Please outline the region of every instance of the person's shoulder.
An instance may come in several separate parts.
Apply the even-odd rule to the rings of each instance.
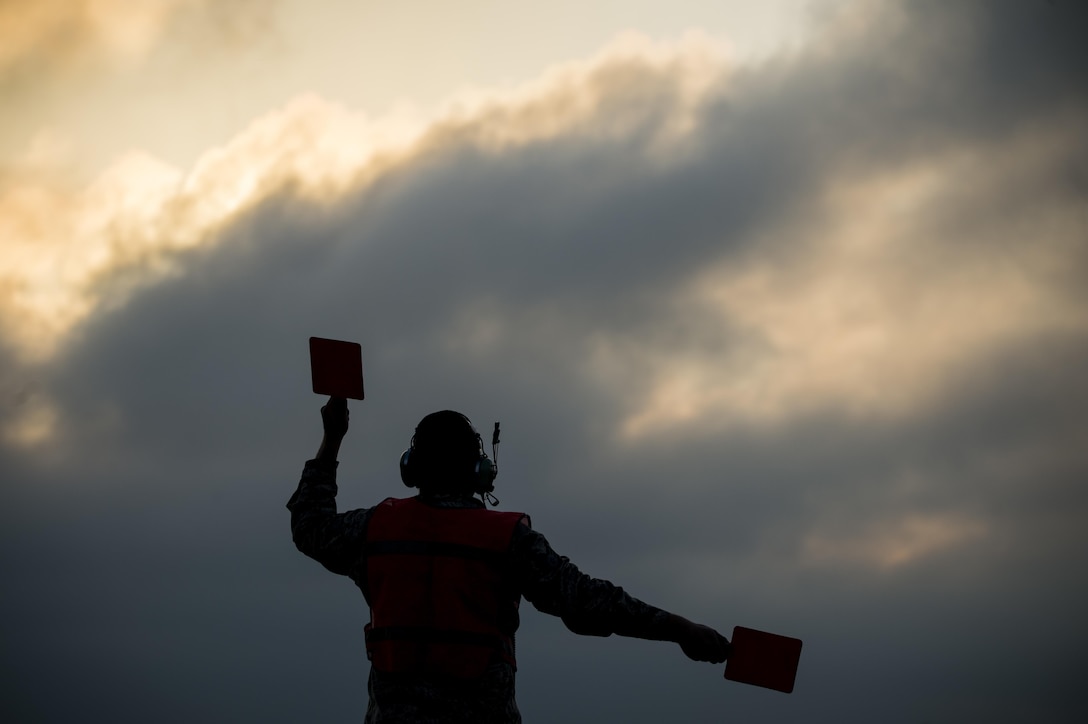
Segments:
[[[519,528],[526,528],[531,529],[531,519],[528,513],[512,511],[509,512],[505,511],[500,511],[505,514],[516,519],[518,529]]]
[[[532,522],[530,516],[525,513],[512,513],[519,517],[513,527],[512,534],[512,542],[516,544],[519,541],[527,539],[539,539],[543,540],[543,536],[532,527]]]
[[[517,528],[528,527],[531,525],[529,516],[525,512],[500,510],[494,509],[487,509],[486,514],[498,520],[500,519],[509,522]]]

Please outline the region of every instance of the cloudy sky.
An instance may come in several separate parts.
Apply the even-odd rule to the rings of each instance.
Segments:
[[[672,644],[578,637],[526,605],[519,640],[519,701],[527,722],[1082,722],[1088,591],[1088,58],[1083,42],[1088,10],[1072,0],[702,2],[698,0],[574,3],[137,0],[2,0],[0,14],[0,612],[3,719],[21,722],[360,721],[365,707],[364,603],[357,590],[293,549],[284,505],[320,438],[319,398],[311,394],[306,338],[323,335],[362,343],[368,400],[355,404],[340,469],[342,510],[404,493],[395,464],[420,416],[439,408],[461,409],[482,428],[502,420],[500,508],[526,511],[559,552],[644,600],[730,633],[736,624],[797,636],[805,642],[795,692],[789,696],[723,681],[721,667],[691,662]]]

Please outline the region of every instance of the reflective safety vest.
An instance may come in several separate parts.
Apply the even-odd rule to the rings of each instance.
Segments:
[[[375,669],[386,672],[434,673],[466,678],[480,676],[490,662],[502,659],[516,667],[513,636],[518,624],[519,593],[510,587],[508,552],[514,528],[525,514],[473,508],[437,508],[421,502],[418,498],[386,499],[374,509],[368,524],[366,544],[366,594],[372,617],[366,628],[367,655]]]

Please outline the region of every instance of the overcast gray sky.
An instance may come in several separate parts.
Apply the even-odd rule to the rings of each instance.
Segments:
[[[406,16],[359,3],[0,3],[0,445],[3,719],[22,722],[353,721],[365,712],[364,602],[355,587],[295,551],[284,505],[320,438],[320,404],[310,389],[306,338],[323,335],[362,343],[368,400],[355,403],[340,469],[342,510],[405,494],[395,466],[418,418],[438,408],[461,409],[483,430],[502,420],[500,508],[525,511],[561,554],[645,600],[729,633],[738,624],[798,637],[805,641],[795,693],[786,695],[723,681],[721,667],[689,662],[674,644],[578,637],[526,604],[519,639],[519,701],[526,721],[545,722],[1082,722],[1088,578],[1088,54],[1082,41],[1088,13],[1078,2],[780,2],[756,14],[737,3],[602,4],[593,12],[563,2],[517,19],[504,4],[460,2]]]

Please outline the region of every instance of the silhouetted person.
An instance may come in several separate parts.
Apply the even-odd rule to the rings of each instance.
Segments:
[[[579,634],[601,636],[618,635],[678,643],[686,655],[695,661],[725,662],[731,644],[715,630],[641,602],[609,582],[582,574],[568,559],[555,553],[541,534],[531,529],[527,514],[488,510],[480,496],[490,495],[497,470],[484,451],[481,438],[465,415],[447,410],[424,416],[400,462],[403,482],[420,490],[416,497],[384,500],[375,507],[336,513],[336,457],[349,424],[346,400],[332,397],[321,411],[325,434],[316,457],[306,463],[298,488],[289,501],[293,539],[299,550],[338,574],[349,576],[362,591],[372,614],[365,631],[367,654],[371,664],[366,722],[470,722],[477,724],[521,722],[515,699],[515,632],[519,624],[518,605],[522,596],[541,611],[561,617],[568,629]]]

